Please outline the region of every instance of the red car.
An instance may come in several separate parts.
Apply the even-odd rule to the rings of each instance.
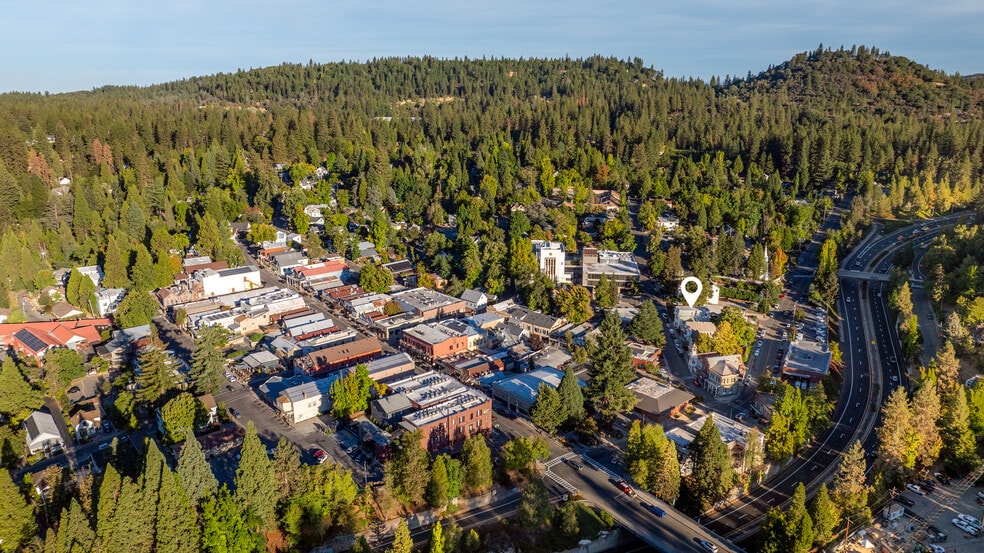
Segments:
[[[634,495],[634,491],[628,483],[623,480],[617,480],[615,483],[616,486],[627,495]]]

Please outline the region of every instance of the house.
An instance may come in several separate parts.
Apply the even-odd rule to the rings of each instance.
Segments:
[[[199,436],[197,438],[207,459],[211,459],[233,449],[241,446],[245,435],[244,429],[238,425],[233,423],[223,424],[220,429],[210,433]]]
[[[645,370],[650,367],[659,367],[662,350],[656,347],[636,342],[628,342],[627,344],[632,354],[632,365],[638,369]]]
[[[687,391],[644,377],[630,383],[627,388],[633,391],[638,400],[634,408],[645,419],[660,423],[671,417],[675,417],[686,408],[695,396]]]
[[[84,276],[90,277],[97,290],[100,286],[104,275],[102,267],[98,265],[92,265],[94,266],[75,267],[75,269]],[[65,284],[67,285],[67,280]]]
[[[293,425],[316,417],[320,414],[331,410],[332,404],[330,389],[335,380],[344,375],[341,371],[331,376],[310,381],[282,390],[276,400],[276,406],[284,420]]]
[[[665,231],[675,231],[679,227],[680,223],[680,219],[674,215],[670,214],[665,214],[658,217],[657,224],[659,227]]]
[[[611,251],[585,247],[582,251],[582,285],[593,289],[598,283],[604,274],[609,280],[613,280],[620,289],[631,283],[637,283],[641,277],[641,273],[632,252]]]
[[[53,416],[48,411],[35,411],[22,423],[26,433],[27,450],[31,456],[42,450],[47,453],[64,449],[65,445],[65,439],[60,432]]]
[[[414,407],[407,396],[401,393],[396,393],[378,399],[371,402],[370,409],[371,418],[384,425],[390,426],[399,422],[402,417],[414,411]]]
[[[376,250],[375,246],[372,242],[366,241],[360,241],[357,245],[358,254],[357,261],[364,260],[371,260],[377,263],[380,259],[380,256]]]
[[[488,297],[481,291],[473,289],[467,289],[461,294],[461,298],[465,303],[466,307],[473,312],[484,312],[488,304]]]
[[[101,317],[105,317],[116,312],[119,304],[126,295],[127,290],[123,288],[105,288],[95,292],[96,302],[96,307],[98,312]]]
[[[306,266],[309,262],[308,258],[303,252],[291,251],[273,255],[270,259],[271,266],[282,276],[286,275],[288,270],[301,266]]]
[[[398,279],[404,277],[415,274],[415,270],[412,264],[409,260],[403,259],[384,264],[382,266],[389,270],[393,277]]]
[[[571,282],[570,276],[566,271],[566,256],[563,243],[540,240],[531,240],[532,246],[540,271],[556,283],[567,283]]]
[[[100,345],[95,348],[96,353],[101,358],[109,362],[111,368],[115,369],[130,361],[133,355],[133,350],[136,344],[142,339],[150,335],[150,324],[113,331],[112,338],[104,344]]]
[[[740,390],[740,386],[745,376],[746,368],[741,359],[741,355],[720,355],[716,353],[697,354],[699,363],[698,376],[702,380],[704,389],[709,390],[714,397],[737,394]]]
[[[202,425],[206,427],[214,425],[218,423],[218,407],[214,397],[212,394],[204,394],[197,397],[207,415],[207,421]]]
[[[42,364],[45,353],[52,348],[65,347],[78,351],[86,347],[90,347],[102,341],[100,330],[112,326],[110,319],[80,319],[75,321],[49,322],[8,323],[0,324],[0,346],[9,347],[22,357]]]
[[[240,361],[240,365],[246,369],[250,373],[262,372],[263,373],[274,372],[280,368],[280,360],[277,356],[270,352],[265,350],[258,350],[244,356]]]
[[[518,326],[529,333],[544,337],[549,337],[566,323],[565,318],[556,318],[537,311],[531,310],[515,303],[515,302],[512,299],[489,306],[489,312],[506,316],[509,323]]]
[[[76,403],[72,408],[70,415],[70,419],[75,432],[75,438],[78,443],[85,442],[93,436],[99,433],[103,415],[101,405],[98,399],[94,397]]]
[[[55,304],[51,307],[51,313],[56,319],[61,320],[77,318],[81,317],[85,314],[82,310],[72,305],[65,301],[62,301]]]
[[[621,208],[621,198],[618,192],[610,190],[592,190],[593,204],[597,210],[603,211],[618,212]]]

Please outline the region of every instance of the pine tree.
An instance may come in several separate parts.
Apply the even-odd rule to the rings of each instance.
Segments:
[[[89,519],[83,508],[76,499],[72,498],[68,508],[62,510],[55,542],[57,549],[66,553],[89,552],[94,549],[96,536]]]
[[[0,412],[10,416],[12,420],[19,422],[28,416],[31,411],[40,407],[43,402],[41,394],[30,385],[11,356],[6,356],[0,369],[0,394]]]
[[[106,543],[111,539],[114,519],[120,495],[122,482],[121,476],[112,463],[107,463],[103,479],[99,487],[95,503],[96,519],[96,527],[98,539],[101,543]]]
[[[426,501],[435,509],[443,509],[448,503],[449,496],[448,493],[448,473],[445,461],[444,456],[438,456],[431,467],[430,476],[426,491]]]
[[[146,292],[153,290],[157,279],[155,273],[153,259],[143,243],[138,243],[135,248],[134,259],[133,265],[130,268],[130,278],[132,282],[134,290]]]
[[[199,550],[199,529],[196,512],[193,506],[193,502],[189,499],[177,476],[165,466],[162,473],[160,492],[160,501],[158,508],[156,534],[156,552],[161,553],[181,553]]]
[[[916,462],[919,467],[928,467],[934,464],[938,459],[942,445],[938,425],[942,410],[941,402],[935,381],[929,380],[924,380],[914,394],[910,402],[911,410],[911,424],[918,441]]]
[[[188,392],[184,392],[169,400],[161,409],[161,417],[164,427],[165,443],[175,443],[185,440],[189,435],[193,438],[193,431],[205,415],[200,401]]]
[[[585,415],[584,398],[578,379],[574,371],[573,367],[569,366],[565,370],[564,375],[557,389],[564,409],[567,414],[569,419],[579,421],[583,419]]]
[[[887,473],[903,480],[914,468],[918,450],[918,437],[912,425],[909,402],[904,388],[899,387],[894,389],[884,404],[882,410],[882,424],[878,431],[878,460]]]
[[[531,420],[538,426],[550,433],[554,433],[557,427],[564,423],[568,419],[566,410],[558,391],[548,384],[541,382],[538,387],[537,397],[530,411]]]
[[[178,461],[177,476],[190,501],[194,504],[199,504],[209,498],[214,497],[218,490],[218,482],[213,473],[200,444],[197,439],[190,439],[185,441]]]
[[[814,534],[812,522],[806,506],[806,495],[804,483],[800,482],[794,491],[790,505],[785,513],[789,542],[786,550],[795,553],[808,553],[812,547],[814,540]]]
[[[277,482],[280,499],[291,496],[299,486],[300,481],[302,477],[301,468],[300,454],[296,447],[285,437],[281,437],[276,448],[271,462]]]
[[[396,529],[392,546],[387,549],[387,553],[413,553],[413,543],[409,528],[405,520],[406,519],[401,519]]]
[[[473,493],[483,492],[492,486],[492,463],[491,452],[482,434],[475,434],[467,438],[463,446],[462,455],[464,474],[464,488]]]
[[[194,381],[199,392],[204,393],[215,393],[220,389],[223,378],[223,372],[225,360],[223,356],[223,350],[227,345],[228,331],[220,326],[210,325],[199,330],[195,338],[195,347],[192,356],[190,375]]]
[[[871,488],[866,483],[866,475],[865,452],[860,442],[856,440],[841,458],[837,472],[832,480],[831,497],[834,503],[844,518],[850,518],[857,524],[862,524],[872,517],[868,505],[868,495]]]
[[[520,521],[525,528],[532,530],[540,528],[550,520],[552,513],[552,507],[546,487],[541,478],[533,478],[522,491],[518,508],[518,514]]]
[[[136,400],[151,404],[156,403],[173,385],[173,378],[166,354],[157,346],[152,344],[139,356],[139,372],[136,377],[137,388],[136,393]]]
[[[941,454],[945,469],[957,474],[963,474],[971,470],[981,462],[976,452],[976,441],[969,425],[969,410],[965,393],[958,388],[947,394],[943,408],[943,414],[940,420],[940,433],[943,445]]]
[[[241,452],[241,456],[235,479],[236,491],[235,495],[237,502],[247,509],[253,510],[260,519],[263,529],[272,529],[276,522],[276,504],[278,495],[276,478],[272,468],[263,443],[259,440],[255,426],[251,420],[247,425]]]
[[[733,485],[733,470],[731,456],[726,446],[721,439],[717,426],[713,420],[713,415],[708,415],[703,425],[689,447],[689,452],[693,465],[692,478],[694,486],[693,490],[698,501],[705,506],[724,497]]]
[[[594,289],[594,297],[599,309],[606,310],[613,308],[618,304],[618,286],[616,282],[606,274],[602,274],[597,284]]]
[[[109,239],[103,263],[104,272],[103,285],[108,288],[125,288],[130,287],[131,283],[127,275],[127,264],[125,258],[128,254],[125,254],[118,241],[113,235]]]
[[[206,500],[202,506],[202,549],[207,552],[216,553],[225,553],[240,552],[245,553],[265,551],[263,535],[255,529],[261,522],[252,510],[244,509],[229,492],[224,485],[217,495]]]
[[[17,551],[23,545],[27,543],[36,532],[36,526],[34,517],[33,508],[27,500],[20,492],[11,478],[9,471],[0,469],[0,541],[0,546],[5,551]]]
[[[481,546],[481,538],[475,529],[470,529],[465,538],[463,550],[468,553],[479,553]]]
[[[443,535],[443,529],[440,520],[433,522],[431,535],[428,549],[429,553],[444,553],[445,545],[445,541]]]
[[[638,312],[629,325],[629,331],[640,342],[661,347],[665,345],[666,339],[659,313],[652,300],[646,300],[641,304]]]
[[[405,505],[410,506],[419,504],[423,498],[429,479],[428,467],[429,461],[429,455],[426,449],[421,445],[422,435],[419,429],[411,432],[404,433],[400,438],[398,447],[392,458],[386,463],[384,476],[387,487],[395,497]]]
[[[621,320],[617,312],[611,311],[605,317],[599,328],[600,333],[591,348],[591,364],[589,368],[590,380],[586,389],[586,394],[597,412],[603,415],[612,416],[632,408],[638,399],[627,387],[636,374],[631,363],[631,353],[626,344],[626,338],[621,326]]]
[[[819,547],[822,547],[832,540],[834,531],[839,524],[839,514],[829,495],[825,482],[816,493],[813,498],[810,509],[810,516],[813,522],[814,538],[814,544]]]

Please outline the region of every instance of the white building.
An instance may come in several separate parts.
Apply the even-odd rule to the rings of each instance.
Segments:
[[[330,392],[331,384],[343,373],[339,372],[329,377],[315,380],[285,389],[280,394],[277,399],[277,406],[288,423],[294,424],[317,417],[319,414],[327,412],[331,409],[332,403]]]
[[[65,441],[61,434],[53,417],[50,413],[39,411],[34,411],[23,423],[28,451],[31,456],[41,450],[47,451],[63,449],[65,445]]]
[[[95,286],[98,288],[102,282],[103,276],[103,270],[101,266],[97,265],[90,266],[76,267],[75,270],[79,271],[79,273],[90,278]]]
[[[566,255],[563,244],[559,242],[553,242],[541,240],[532,240],[531,243],[541,272],[549,277],[556,283],[569,283],[571,278],[565,273]]]
[[[100,316],[104,317],[115,312],[120,302],[126,296],[126,289],[122,288],[109,288],[100,290],[95,293],[97,304],[97,309]]]
[[[220,270],[207,269],[199,271],[203,290],[205,297],[220,296],[262,287],[259,267],[253,266],[247,266]]]

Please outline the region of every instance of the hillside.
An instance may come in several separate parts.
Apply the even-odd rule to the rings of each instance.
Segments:
[[[834,50],[824,50],[822,46],[815,51],[797,54],[792,59],[733,85],[728,91],[746,97],[752,93],[772,95],[781,93],[790,99],[805,106],[814,103],[845,103],[853,109],[865,109],[882,113],[913,110],[925,114],[979,119],[984,111],[984,84],[980,79],[947,75],[905,58],[863,46]]]

